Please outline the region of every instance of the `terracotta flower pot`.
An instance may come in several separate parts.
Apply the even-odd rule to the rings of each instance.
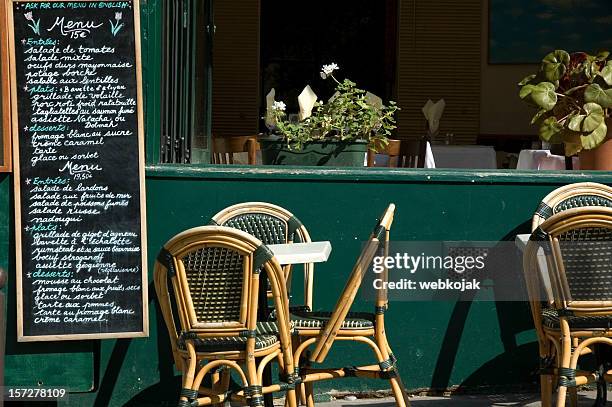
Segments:
[[[579,153],[580,165],[580,170],[597,170],[612,171],[612,143],[611,132],[609,129],[607,141],[595,149],[589,150],[583,150]]]

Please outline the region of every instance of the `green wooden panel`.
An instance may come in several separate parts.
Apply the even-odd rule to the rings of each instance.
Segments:
[[[330,260],[315,267],[315,308],[331,308],[375,219],[389,202],[397,203],[397,212],[392,230],[392,240],[510,240],[517,233],[528,231],[530,217],[539,200],[555,187],[572,182],[587,180],[612,184],[612,174],[590,173],[472,172],[468,171],[305,169],[173,166],[152,166],[147,169],[147,208],[150,275],[157,251],[165,241],[186,228],[204,224],[220,209],[237,202],[261,200],[278,204],[292,210],[307,226],[314,240],[331,240],[333,249]],[[537,350],[528,307],[523,303],[463,302],[435,302],[427,303],[395,302],[387,313],[388,332],[406,385],[411,388],[462,386],[483,391],[515,390],[536,384]],[[28,344],[29,348],[14,348],[6,372],[8,380],[27,382],[32,379],[21,376],[20,364],[32,364],[35,352],[43,383],[66,366],[67,355],[94,355],[95,392],[70,395],[70,406],[173,405],[180,385],[173,369],[166,331],[155,304],[154,288],[150,283],[150,317],[151,333],[150,338],[60,343],[52,350],[45,343]],[[10,251],[0,251],[0,265],[13,271],[12,210],[10,176],[0,179],[0,245]],[[343,344],[330,354],[329,362],[343,365],[370,361],[368,351],[357,344]],[[323,392],[333,388],[353,391],[387,388],[385,381],[352,380],[318,383],[317,391]],[[72,374],[89,378],[91,366],[77,363]],[[373,306],[359,299],[355,308],[368,310]],[[9,315],[14,314],[14,294],[9,293]],[[77,346],[93,346],[93,352],[78,352]],[[9,325],[9,335],[14,336],[14,328]],[[517,262],[516,273],[522,273]]]

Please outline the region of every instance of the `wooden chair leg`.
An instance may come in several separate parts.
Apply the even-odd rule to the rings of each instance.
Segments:
[[[306,407],[315,407],[314,398],[314,384],[313,382],[309,382],[304,384],[305,392],[305,403]]]
[[[568,369],[570,368],[571,350],[571,339],[569,333],[562,335],[561,348],[561,364],[560,368]],[[567,391],[568,387],[561,383],[561,378],[562,374],[558,374],[560,382],[558,389],[557,396],[557,400],[556,407],[563,407],[565,406]],[[569,331],[569,324],[567,327],[567,331]],[[567,324],[564,320],[562,323],[562,325],[564,321]]]
[[[288,407],[297,407],[297,397],[295,389],[291,389],[289,390],[288,390],[286,395],[286,399],[288,402]]]
[[[306,405],[306,385],[303,383],[301,383],[296,386],[298,398],[298,404],[301,405]]]
[[[541,396],[541,407],[552,407],[552,400],[553,380],[553,376],[548,374],[540,374]]]
[[[578,407],[578,396],[577,387],[573,387],[568,389],[569,394],[570,398],[570,405],[573,407]]]
[[[393,393],[396,401],[396,405],[399,407],[410,407],[410,402],[404,386],[398,372],[396,377],[391,378],[390,381]]]

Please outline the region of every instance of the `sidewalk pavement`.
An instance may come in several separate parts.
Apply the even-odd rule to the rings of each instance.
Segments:
[[[484,407],[488,406],[505,407],[540,407],[539,395],[535,394],[521,394],[517,395],[501,394],[494,395],[465,395],[446,397],[437,397],[415,396],[410,398],[411,403],[411,407]],[[339,407],[362,406],[389,407],[394,407],[395,403],[393,398],[383,398],[381,399],[358,399],[353,401],[341,399],[329,402],[316,403],[317,407]],[[580,391],[578,407],[591,407],[596,397],[595,391]],[[608,391],[608,400],[612,400],[612,395]]]

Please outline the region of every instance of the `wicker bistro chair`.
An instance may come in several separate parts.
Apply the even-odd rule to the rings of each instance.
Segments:
[[[423,168],[424,166],[426,147],[426,140],[399,140],[389,139],[387,144],[381,148],[379,154],[388,156],[387,167],[412,168]],[[374,167],[376,154],[373,150],[369,149],[367,153],[367,167]]]
[[[532,231],[534,230],[547,219],[554,214],[568,209],[587,206],[595,206],[612,207],[612,187],[603,184],[588,182],[570,184],[556,189],[547,195],[539,205],[532,219]]]
[[[524,266],[525,270],[538,270],[547,275],[542,279],[550,282],[550,290],[545,291],[551,296],[547,301],[553,306],[543,310],[541,316],[542,321],[539,334],[546,339],[544,355],[555,355],[556,366],[546,365],[548,376],[558,378],[557,406],[564,406],[568,388],[573,389],[584,384],[598,382],[598,397],[596,405],[606,405],[606,390],[605,381],[612,377],[605,364],[599,364],[598,371],[588,372],[576,370],[579,357],[593,352],[594,346],[599,344],[612,345],[612,267],[612,208],[602,207],[586,207],[571,209],[557,213],[541,224],[533,233],[525,251]],[[550,394],[552,389],[543,389],[550,384],[542,379],[542,406],[551,405]],[[546,256],[546,269],[538,268],[536,257],[540,248]],[[531,291],[538,288],[531,286]]]
[[[303,312],[291,317],[298,334],[299,342],[295,343],[294,362],[301,361],[299,372],[301,380],[305,385],[307,406],[314,407],[313,386],[314,381],[354,376],[385,379],[390,381],[397,405],[402,407],[410,405],[408,398],[396,367],[396,362],[386,337],[384,315],[387,308],[387,292],[379,290],[374,314],[349,312],[365,274],[376,253],[382,248],[387,254],[388,233],[393,219],[395,206],[391,203],[380,220],[356,262],[352,272],[333,312]],[[311,368],[310,362],[323,363],[333,343],[338,340],[348,340],[360,342],[370,346],[376,358],[376,364],[366,366],[346,368]],[[308,355],[307,349],[314,344],[314,350]],[[380,275],[386,280],[386,271]]]
[[[558,365],[555,343],[558,339],[558,334],[550,335],[551,329],[558,333],[560,329],[558,321],[551,302],[540,300],[544,298],[552,298],[552,291],[546,274],[538,264],[537,253],[533,252],[528,255],[526,251],[524,269],[533,320],[538,339],[541,369],[541,395],[543,407],[551,405],[554,374],[554,367]],[[588,182],[571,184],[559,188],[551,192],[542,200],[532,218],[532,232],[536,230],[540,225],[554,214],[577,207],[592,206],[612,207],[612,188],[602,184]],[[605,382],[601,382],[598,391],[598,400],[602,399],[604,403],[606,397]],[[574,388],[571,393],[573,405],[577,405],[577,394]],[[583,352],[592,352],[589,348]]]
[[[311,242],[310,236],[306,228],[297,217],[287,210],[279,206],[264,202],[245,202],[227,207],[212,217],[211,224],[233,227],[251,234],[266,244],[282,244],[296,242]],[[313,303],[314,263],[303,264],[304,270],[304,304],[300,308],[312,309]],[[292,268],[290,264],[283,267],[288,292],[291,293],[291,276]]]
[[[175,363],[182,372],[182,388],[178,406],[183,407],[215,404],[220,405],[229,399],[253,406],[263,406],[263,394],[287,390],[287,405],[296,406],[294,385],[289,384],[295,378],[291,350],[290,326],[287,297],[281,268],[271,253],[259,240],[244,232],[228,227],[202,226],[185,231],[170,239],[161,250],[155,263],[154,280],[160,305],[170,338]],[[257,306],[259,283],[259,273],[262,269],[269,275],[276,313],[280,316],[275,324],[257,321]],[[273,359],[278,360],[281,372],[286,379],[286,383],[262,386],[262,372]],[[241,389],[229,393],[230,370],[235,370],[242,383]],[[210,373],[212,387],[202,387],[203,379]]]
[[[234,154],[239,153],[247,153],[247,165],[257,165],[257,151],[260,150],[260,146],[257,140],[257,135],[253,135],[251,136],[240,136],[220,137],[212,139],[212,155],[211,160],[213,164],[235,164],[235,159]]]

